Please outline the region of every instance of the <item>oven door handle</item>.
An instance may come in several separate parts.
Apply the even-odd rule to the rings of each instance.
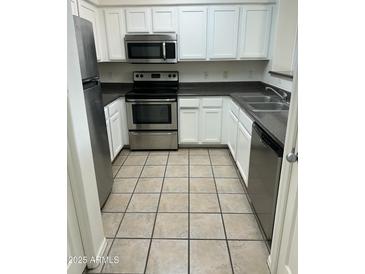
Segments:
[[[170,135],[175,134],[177,133],[169,132],[149,132],[145,134],[152,135]],[[137,132],[130,132],[132,131],[128,132],[132,135],[136,135],[134,136],[141,135]]]
[[[173,102],[177,100],[175,99],[128,99],[125,101],[130,102]]]

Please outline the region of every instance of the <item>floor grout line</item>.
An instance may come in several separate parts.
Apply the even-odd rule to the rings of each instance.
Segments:
[[[127,212],[128,207],[131,201],[135,190],[138,184],[139,178],[139,176],[135,185],[132,193],[126,206],[125,211],[124,213],[123,211],[123,215],[118,227],[111,243],[109,249],[107,253],[107,255],[108,257],[115,241],[116,237],[118,233],[122,223]],[[104,263],[102,267],[100,272],[102,273],[104,269],[106,264]],[[142,172],[143,171],[141,171],[140,176]],[[124,160],[125,161],[127,158]],[[107,213],[109,212],[104,212]],[[114,182],[113,183],[114,185]]]
[[[159,209],[162,193],[163,187],[164,185],[166,172],[167,170],[167,166],[165,166],[163,179],[160,191],[159,198],[157,206],[155,218],[151,234],[151,237],[149,246],[146,259],[144,271],[143,273],[146,273],[147,269],[148,263],[149,258],[152,245],[152,241],[156,224]],[[168,161],[170,152],[167,157],[167,161],[166,164]]]
[[[229,246],[227,234],[225,225],[223,216],[222,209],[218,192],[217,184],[216,183],[215,176],[211,160],[211,156],[209,150],[208,151],[209,158],[211,165],[211,172],[212,170],[213,179],[216,190],[217,193],[216,193],[220,210],[221,219],[225,236],[225,237],[227,248],[228,253],[231,267],[232,273],[234,274],[234,269],[232,261],[231,254]]]

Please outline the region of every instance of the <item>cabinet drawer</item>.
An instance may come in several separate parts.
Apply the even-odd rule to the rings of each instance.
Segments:
[[[107,106],[109,111],[109,116],[113,116],[115,113],[119,112],[119,100],[116,100],[114,101]]]
[[[104,109],[105,119],[107,120],[109,117],[108,106],[105,106]]]
[[[232,113],[238,117],[240,108],[239,107],[236,103],[235,104],[231,98],[230,105],[230,109]]]
[[[200,100],[196,98],[183,98],[185,99],[180,99],[179,102],[179,107],[184,108],[199,108],[199,104]]]
[[[202,106],[207,108],[211,107],[218,108],[222,107],[222,101],[223,103],[222,97],[213,97],[211,98],[203,98],[202,101]]]
[[[239,111],[239,120],[244,127],[251,136],[252,133],[252,126],[253,122],[249,116],[241,109]]]

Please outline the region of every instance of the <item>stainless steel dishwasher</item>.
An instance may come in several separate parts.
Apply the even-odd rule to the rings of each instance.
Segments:
[[[250,159],[248,183],[248,194],[259,222],[264,233],[269,246],[271,246],[272,235],[273,231],[277,198],[283,154],[283,148],[268,135],[258,124],[254,123],[252,133]]]

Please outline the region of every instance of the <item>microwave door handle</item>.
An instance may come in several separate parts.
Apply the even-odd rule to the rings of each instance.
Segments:
[[[166,60],[166,44],[164,41],[162,44],[163,55],[163,59]]]

